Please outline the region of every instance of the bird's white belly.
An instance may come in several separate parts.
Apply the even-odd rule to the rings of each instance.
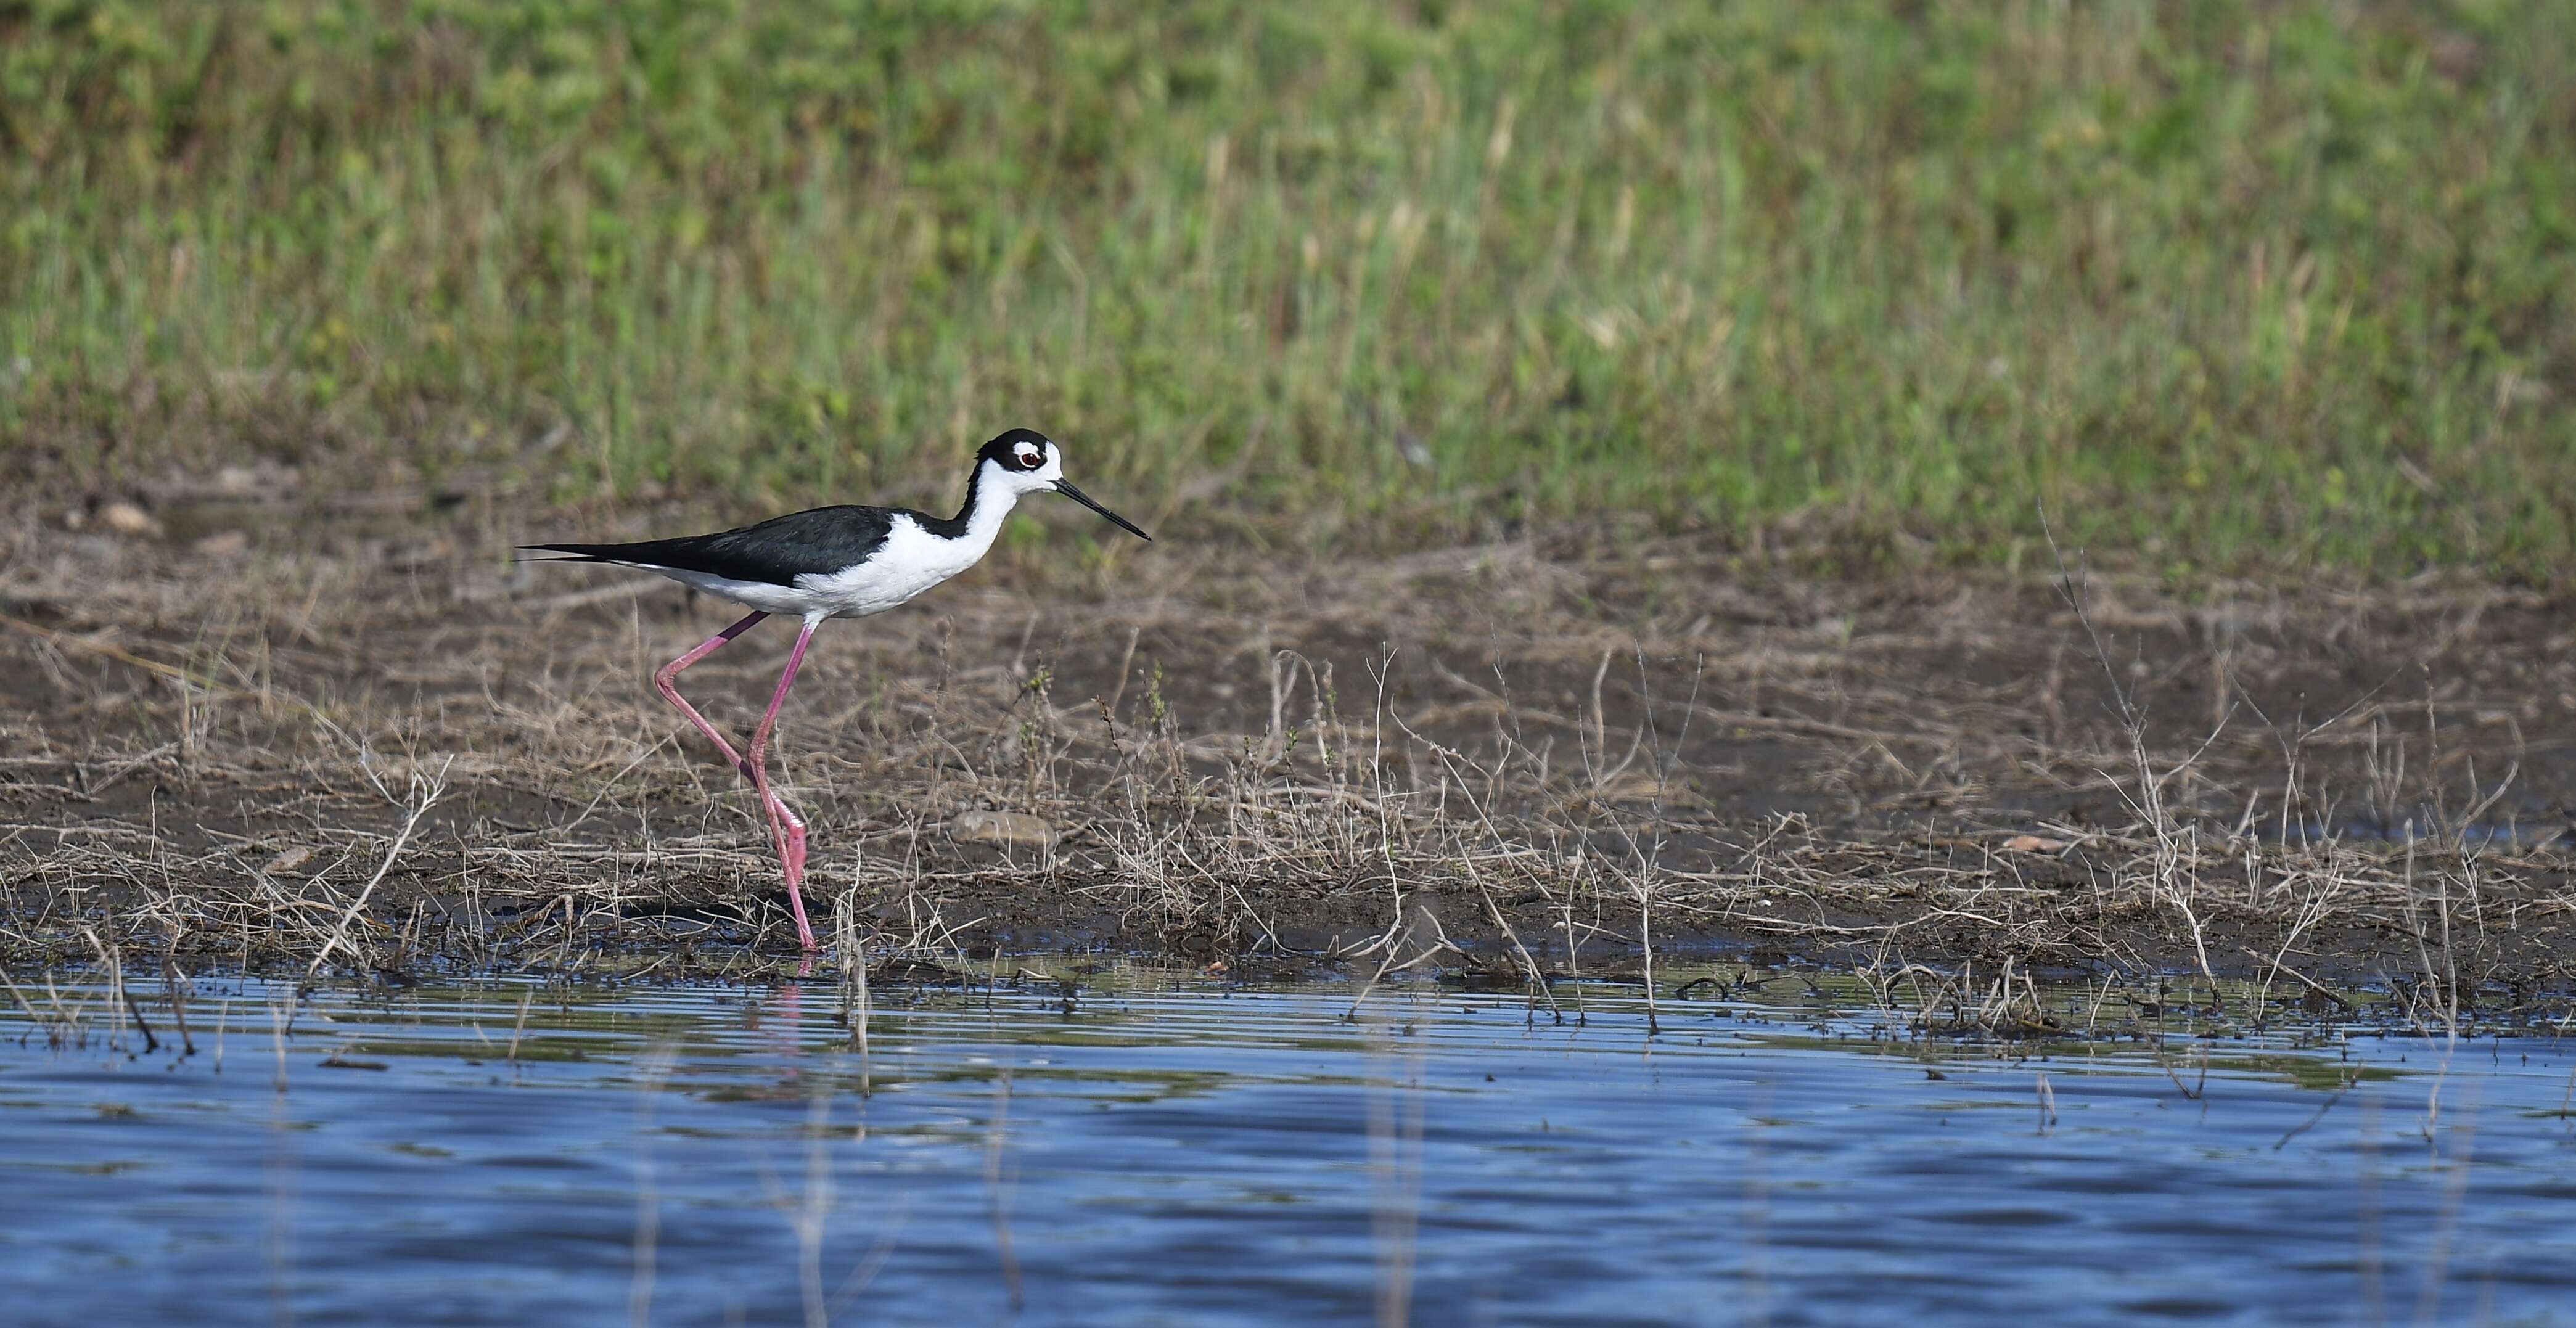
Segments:
[[[813,596],[834,616],[865,616],[894,608],[974,565],[993,541],[990,532],[947,540],[933,535],[905,516],[893,520],[886,540],[865,562],[836,573],[799,575],[796,590]]]
[[[867,560],[838,572],[800,574],[792,585],[740,581],[698,572],[658,568],[664,575],[754,609],[783,614],[864,617],[897,607],[973,565],[993,542],[990,530],[948,540],[927,532],[907,517],[896,517],[885,540]]]

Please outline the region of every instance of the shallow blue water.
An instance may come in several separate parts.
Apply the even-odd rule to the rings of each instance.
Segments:
[[[94,988],[39,995],[0,1025],[0,1323],[1359,1323],[1399,1313],[1414,1323],[2093,1323],[2168,1317],[2222,1323],[2576,1322],[2576,1140],[2563,1113],[2576,1047],[2553,1040],[2312,1039],[2314,1048],[2172,1042],[2180,1084],[2142,1048],[2022,1059],[1986,1048],[1872,1043],[1853,1022],[1805,1011],[1666,1006],[1659,1037],[1634,1003],[1594,994],[1586,1025],[1528,1024],[1520,1004],[1429,988],[1378,990],[1352,1022],[1348,987],[1252,990],[1132,971],[1067,1010],[1053,989],[880,998],[862,1056],[831,989],[449,987],[381,996],[202,981],[189,1008],[197,1055],[178,1056],[167,1006],[145,1003],[163,1046],[150,1054]]]

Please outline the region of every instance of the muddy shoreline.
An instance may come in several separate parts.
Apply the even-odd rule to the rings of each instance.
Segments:
[[[1094,947],[1238,964],[1270,955],[1365,967],[1387,961],[1535,976],[1641,967],[1651,955],[2282,977],[2321,985],[2433,983],[2468,1000],[2567,987],[2576,846],[2576,636],[2564,603],[2498,585],[2242,588],[2181,598],[2138,578],[1919,574],[1844,581],[1707,541],[1611,542],[1571,533],[1517,544],[1281,571],[1156,547],[1102,563],[1009,552],[922,605],[823,634],[781,729],[782,785],[814,825],[814,910],[842,940],[927,954]],[[358,969],[560,963],[576,951],[781,945],[784,899],[745,794],[643,685],[646,673],[732,616],[664,582],[512,566],[498,553],[517,533],[461,518],[380,537],[323,523],[226,547],[71,533],[28,519],[0,540],[0,897],[12,966],[90,961],[98,947]],[[685,687],[719,724],[747,727],[785,643],[758,632],[690,672]]]

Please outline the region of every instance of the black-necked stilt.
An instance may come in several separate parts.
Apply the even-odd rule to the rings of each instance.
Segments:
[[[953,519],[908,510],[849,505],[815,508],[716,534],[615,544],[538,544],[522,548],[571,556],[540,561],[600,562],[652,571],[746,606],[754,611],[654,673],[655,687],[752,782],[766,808],[803,949],[817,948],[800,898],[807,832],[803,823],[771,789],[764,768],[775,721],[818,624],[831,617],[864,617],[897,607],[972,566],[989,550],[1010,510],[1023,495],[1050,491],[1068,496],[1142,539],[1152,538],[1063,480],[1061,450],[1031,429],[1010,429],[978,451],[963,507]],[[679,694],[675,682],[681,672],[774,613],[795,613],[804,621],[772,699],[754,732],[747,756],[738,754],[722,734]]]

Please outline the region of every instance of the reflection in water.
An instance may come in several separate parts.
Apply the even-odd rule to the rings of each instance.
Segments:
[[[2569,1133],[2570,1049],[2548,1036],[2445,1042],[2308,1028],[2271,1037],[2009,1046],[1885,1039],[1867,1010],[1664,999],[1653,1038],[1642,1002],[1605,988],[1583,994],[1581,1024],[1532,1019],[1519,1001],[1421,985],[1380,987],[1351,1018],[1351,987],[1242,989],[1139,968],[992,992],[885,992],[856,1030],[830,987],[555,989],[514,982],[369,993],[199,981],[193,1056],[164,1039],[150,1052],[109,989],[50,988],[0,1021],[0,1286],[13,1322],[1097,1322],[1747,1323],[2125,1321],[2149,1314],[2241,1322],[2570,1321],[2576,1287],[2576,1146]]]

